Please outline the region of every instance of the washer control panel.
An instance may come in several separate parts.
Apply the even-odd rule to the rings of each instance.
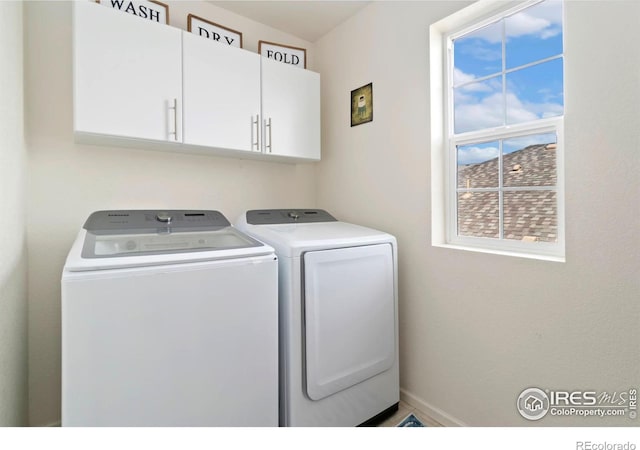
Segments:
[[[251,210],[246,212],[246,220],[248,224],[256,225],[277,224],[308,223],[327,222],[333,222],[338,221],[326,211],[319,209],[272,209],[270,210]]]
[[[219,211],[207,210],[107,210],[92,213],[85,223],[84,228],[90,232],[104,234],[119,234],[137,232],[148,232],[152,230],[162,231],[165,227],[172,232],[188,231],[195,229],[218,229],[230,226],[229,222]]]
[[[165,212],[161,212],[157,214],[156,215],[156,219],[160,222],[165,223],[169,223],[173,220],[173,216],[169,213]]]

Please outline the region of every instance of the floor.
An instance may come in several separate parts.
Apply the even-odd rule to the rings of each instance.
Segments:
[[[400,400],[398,411],[392,416],[377,425],[379,427],[395,427],[399,423],[407,416],[412,413],[427,427],[441,427],[443,426],[423,412]]]

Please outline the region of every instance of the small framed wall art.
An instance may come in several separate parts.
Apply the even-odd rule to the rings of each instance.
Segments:
[[[143,19],[165,24],[169,24],[169,8],[166,4],[153,0],[140,0],[136,1],[124,0],[96,0],[96,2],[108,7],[122,11],[126,13],[134,15]]]
[[[372,82],[366,85],[351,91],[351,127],[372,121],[373,117]]]
[[[199,17],[192,14],[188,14],[187,28],[189,32],[200,35],[201,36],[226,45],[242,48],[242,33]]]
[[[269,42],[260,40],[258,44],[258,52],[261,56],[281,62],[306,69],[306,49]]]

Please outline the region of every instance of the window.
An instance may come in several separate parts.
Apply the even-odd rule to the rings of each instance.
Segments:
[[[486,17],[486,9],[501,3],[482,1],[473,6],[477,12],[462,11],[454,17],[434,25],[431,30],[432,68],[432,175],[439,170],[432,181],[434,200],[431,207],[443,209],[434,212],[434,243],[462,248],[560,260],[564,257],[563,190],[562,169],[564,97],[563,71],[564,67],[562,5],[560,0],[527,1],[514,8],[474,21],[469,16]],[[440,113],[444,120],[433,120],[433,115]]]

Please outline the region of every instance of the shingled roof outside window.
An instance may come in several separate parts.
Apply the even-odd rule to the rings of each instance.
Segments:
[[[531,242],[556,242],[558,237],[557,208],[557,194],[555,190],[519,190],[509,191],[508,187],[555,187],[557,182],[556,159],[556,143],[529,145],[521,149],[502,156],[504,194],[503,195],[503,238]],[[484,162],[459,166],[457,186],[466,191],[458,194],[458,234],[465,236],[500,238],[499,195],[498,191],[472,191],[473,188],[496,188],[501,158],[497,157]]]

